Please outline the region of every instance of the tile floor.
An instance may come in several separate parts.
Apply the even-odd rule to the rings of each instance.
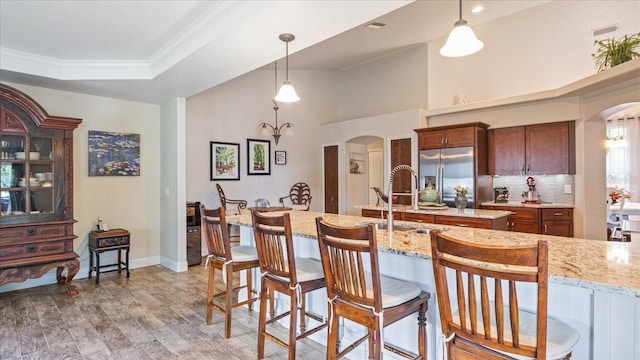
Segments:
[[[232,338],[224,339],[223,315],[214,311],[214,324],[208,327],[205,320],[207,272],[202,265],[189,267],[187,272],[175,273],[159,265],[131,270],[130,278],[116,272],[101,274],[99,286],[89,279],[73,280],[71,290],[65,286],[50,285],[0,294],[0,359],[216,359],[233,360],[256,359],[258,308],[251,312],[244,308],[237,308],[233,310]],[[297,360],[325,359],[324,346],[304,338],[297,343]],[[286,359],[286,350],[266,340],[265,359]],[[69,295],[74,288],[78,290],[78,295]]]

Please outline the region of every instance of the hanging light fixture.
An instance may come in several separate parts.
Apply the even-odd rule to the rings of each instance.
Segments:
[[[279,35],[279,39],[286,43],[286,78],[284,82],[276,96],[273,100],[280,102],[296,102],[300,100],[300,99],[288,78],[288,43],[294,40],[295,36],[293,34],[286,33]]]
[[[293,127],[293,124],[289,122],[283,124],[279,126],[278,123],[278,112],[279,108],[275,98],[271,100],[274,104],[273,108],[275,112],[275,127],[265,122],[259,124],[262,134],[266,136],[272,135],[274,138],[275,145],[277,145],[281,136],[281,135],[290,136],[294,134],[292,127]],[[275,73],[275,89],[277,92],[277,60],[274,65]],[[272,134],[269,133],[271,129]]]
[[[462,18],[462,0],[459,0],[459,20],[455,22],[454,27],[449,35],[445,44],[440,50],[440,54],[447,57],[460,57],[472,54],[482,49],[484,45],[482,41],[478,40],[472,29],[467,25],[467,21]]]

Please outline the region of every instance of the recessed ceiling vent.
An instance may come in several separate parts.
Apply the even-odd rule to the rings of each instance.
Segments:
[[[369,23],[366,27],[372,29],[379,29],[387,25],[385,23],[377,22],[371,22],[373,23]]]
[[[595,37],[606,34],[612,32],[617,31],[619,25],[617,24],[613,24],[615,25],[612,25],[604,27],[597,29],[592,30],[593,36]]]

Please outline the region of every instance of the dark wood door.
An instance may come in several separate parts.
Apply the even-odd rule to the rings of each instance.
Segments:
[[[405,164],[411,166],[411,138],[407,138],[403,139],[391,140],[391,169],[399,165]],[[412,190],[412,175],[407,171],[400,171],[394,175],[393,189],[393,193],[407,193],[407,196],[398,196],[397,200],[393,203],[399,204],[412,205],[412,199],[410,195]]]
[[[324,212],[336,214],[338,213],[338,146],[336,145],[324,147]]]
[[[515,127],[501,128],[488,130],[488,173],[492,175],[520,175],[525,173],[525,127],[522,126]]]
[[[575,148],[574,139],[573,122],[562,122],[558,123],[554,123],[526,126],[526,169],[528,174],[568,174],[575,173]]]

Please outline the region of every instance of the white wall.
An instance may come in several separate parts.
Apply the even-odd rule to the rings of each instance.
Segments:
[[[430,42],[428,59],[429,91],[428,109],[436,109],[454,105],[454,99],[466,97],[471,102],[500,98],[557,88],[593,74],[597,71],[591,56],[596,49],[592,30],[619,23],[618,31],[600,36],[596,39],[613,37],[618,38],[624,35],[640,31],[640,1],[569,1],[552,1],[509,16],[486,23],[474,25],[471,19],[467,19],[479,38],[485,43],[484,49],[477,53],[463,58],[448,58],[440,56],[439,51],[445,41],[445,37]]]
[[[336,71],[289,71],[289,77],[302,101],[295,103],[279,103],[278,123],[293,122],[295,135],[281,137],[278,146],[273,141],[273,137],[262,137],[258,125],[262,122],[274,123],[274,112],[271,100],[274,95],[274,74],[272,70],[257,70],[187,99],[186,148],[187,159],[186,164],[187,200],[204,202],[207,207],[219,206],[215,185],[210,179],[210,140],[240,144],[240,181],[219,181],[227,197],[233,199],[246,199],[251,207],[258,198],[267,198],[273,207],[279,205],[278,198],[289,194],[290,187],[296,182],[305,182],[310,185],[312,197],[311,210],[318,211],[322,210],[322,178],[320,142],[319,134],[321,124],[338,120],[338,77]],[[271,175],[247,175],[247,142],[247,138],[271,140]],[[287,151],[287,165],[273,165],[274,150]],[[284,75],[280,71],[279,80]]]
[[[161,119],[160,124],[162,146],[159,150],[162,158],[162,164],[160,180],[161,198],[160,202],[161,208],[161,264],[175,271],[187,271],[186,250],[186,217],[185,211],[186,197],[185,164],[186,160],[185,147],[185,132],[186,102],[184,98],[177,98],[167,102],[161,106]]]
[[[157,264],[160,256],[160,193],[159,182],[161,165],[160,148],[160,134],[158,123],[160,116],[160,109],[157,105],[119,100],[17,84],[7,83],[31,97],[37,102],[51,115],[80,118],[84,120],[74,132],[73,177],[74,185],[74,218],[78,221],[74,226],[74,233],[79,237],[74,243],[74,250],[80,255],[81,267],[76,278],[86,278],[88,273],[88,233],[95,229],[99,216],[111,228],[125,228],[131,232],[131,243],[130,262],[132,268]],[[134,133],[140,134],[141,148],[141,175],[133,177],[88,177],[88,130]],[[55,270],[41,278],[20,283],[11,283],[1,287],[3,291],[55,282]],[[110,253],[105,253],[104,258],[105,263],[109,261]]]
[[[427,96],[428,48],[425,44],[364,63],[359,65],[346,68],[340,71],[340,120],[361,118],[403,111],[408,109],[421,108],[427,108]]]

